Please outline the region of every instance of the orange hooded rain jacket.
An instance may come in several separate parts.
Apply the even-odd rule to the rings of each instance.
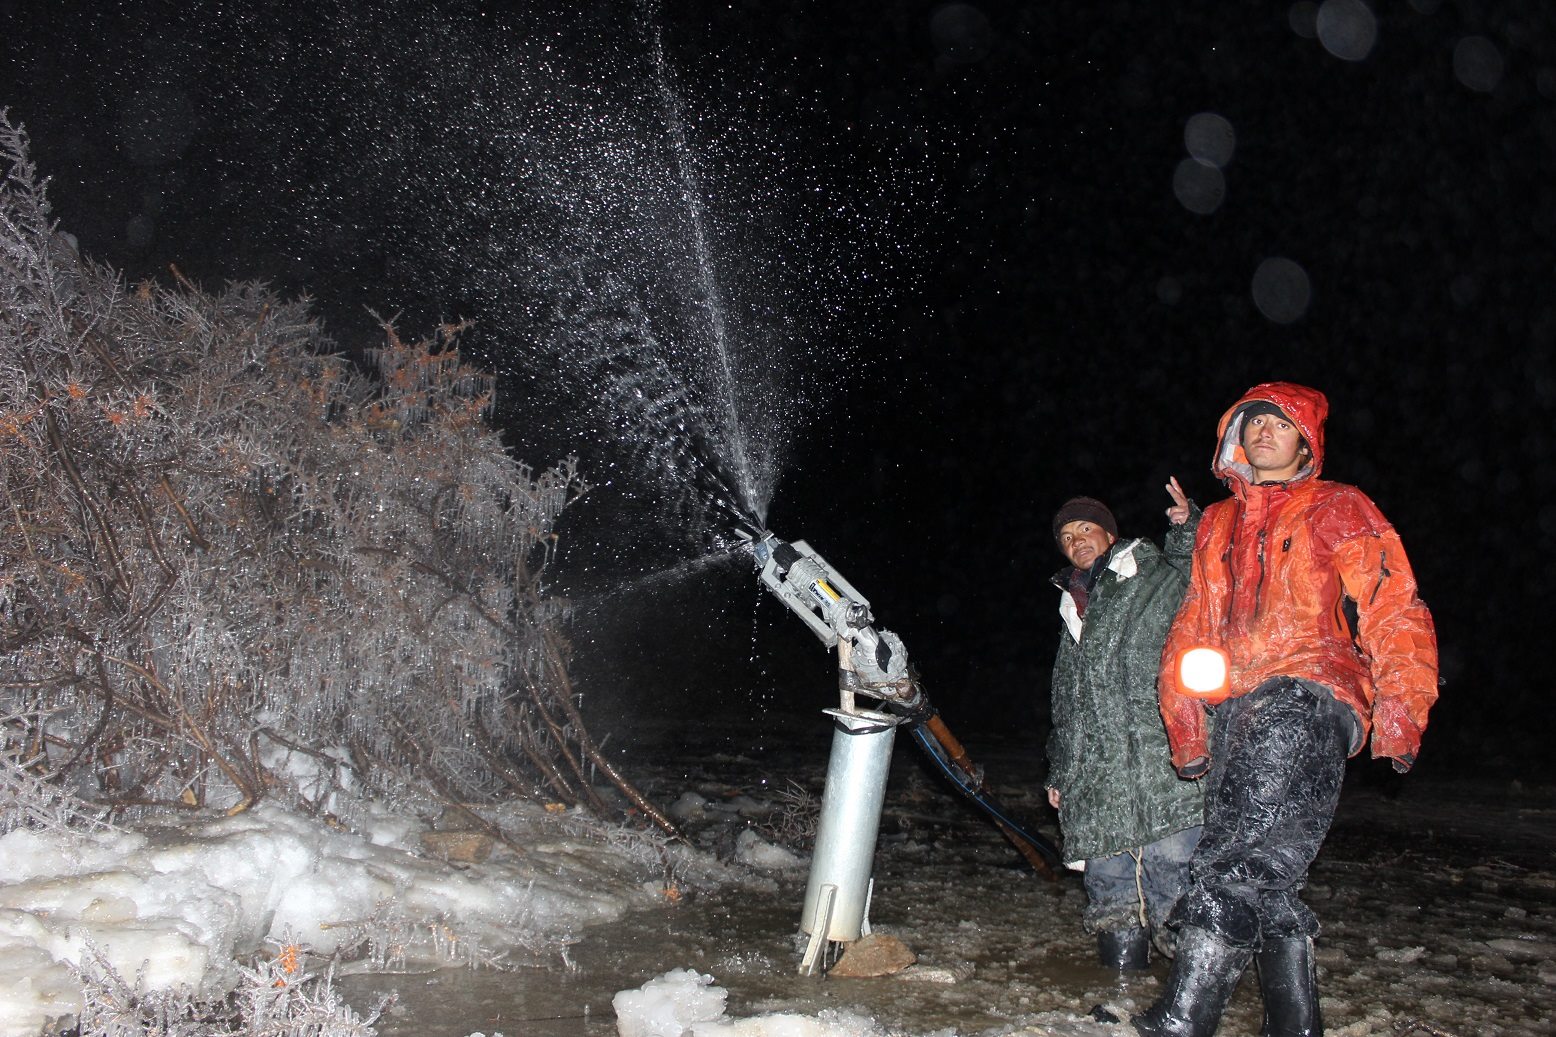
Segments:
[[[1220,647],[1230,658],[1230,697],[1244,695],[1274,676],[1294,677],[1325,685],[1356,712],[1364,734],[1371,728],[1372,756],[1393,758],[1401,770],[1412,765],[1438,688],[1435,630],[1397,533],[1367,496],[1352,486],[1318,479],[1324,457],[1323,430],[1328,404],[1322,392],[1279,381],[1255,386],[1221,417],[1212,471],[1228,485],[1234,495],[1207,508],[1198,527],[1189,586],[1166,641],[1159,684],[1160,706],[1177,768],[1208,756],[1206,703],[1179,688],[1176,662],[1181,651],[1198,646]],[[1256,484],[1241,445],[1245,407],[1257,401],[1271,402],[1291,418],[1311,448],[1311,461],[1289,482]]]

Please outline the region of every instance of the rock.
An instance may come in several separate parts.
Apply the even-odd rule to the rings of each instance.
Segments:
[[[905,944],[893,937],[881,934],[870,934],[850,945],[841,958],[828,972],[829,977],[855,978],[876,977],[894,974],[915,963],[916,956]]]
[[[422,846],[429,853],[445,861],[467,863],[478,863],[486,860],[492,851],[493,839],[484,833],[451,831],[447,832],[424,832],[421,837]]]

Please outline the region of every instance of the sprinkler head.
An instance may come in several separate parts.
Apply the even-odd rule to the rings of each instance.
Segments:
[[[763,567],[772,553],[773,543],[776,539],[771,533],[764,530],[752,530],[738,527],[734,532],[737,539],[751,550],[755,558],[756,566]]]

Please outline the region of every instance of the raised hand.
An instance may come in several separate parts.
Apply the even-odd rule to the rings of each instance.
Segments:
[[[1166,509],[1166,514],[1171,525],[1181,525],[1189,519],[1191,507],[1189,499],[1182,489],[1175,476],[1171,476],[1165,487],[1174,502],[1172,506]]]

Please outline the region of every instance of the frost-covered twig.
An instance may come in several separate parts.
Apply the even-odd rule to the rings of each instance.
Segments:
[[[29,770],[30,763],[21,759],[17,750],[0,749],[0,835],[21,828],[33,828],[54,831],[84,828],[111,830],[111,826],[92,813],[89,807],[63,789],[44,780]]]
[[[147,990],[139,978],[127,980],[95,945],[87,943],[81,964],[72,969],[83,984],[84,1005],[74,1032],[81,1037],[354,1037],[372,1037],[376,1032],[373,1025],[393,998],[385,998],[364,1018],[346,1004],[334,990],[332,972],[308,973],[299,946],[286,945],[276,957],[263,959],[241,969],[242,979],[233,991],[221,998],[203,998],[186,987],[167,990]]]
[[[778,807],[776,813],[755,827],[782,844],[803,849],[813,846],[820,813],[820,803],[808,789],[791,779],[783,789],[777,791]]]

